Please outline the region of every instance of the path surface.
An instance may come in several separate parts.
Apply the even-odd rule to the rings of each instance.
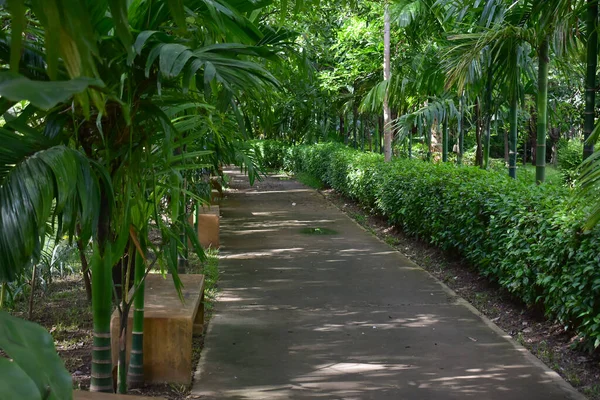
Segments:
[[[507,339],[501,331],[426,272],[357,225],[318,193],[293,181],[272,177],[251,189],[242,175],[229,171],[236,192],[229,194],[222,207],[221,293],[210,325],[192,393],[200,398],[219,399],[477,399],[526,400],[583,399],[578,393],[526,351]],[[329,228],[338,233],[329,235],[302,234],[302,228]]]

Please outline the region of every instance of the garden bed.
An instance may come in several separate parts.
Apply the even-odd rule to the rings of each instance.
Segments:
[[[67,369],[73,377],[74,389],[89,390],[91,375],[92,335],[92,315],[91,308],[87,300],[83,280],[80,274],[73,274],[54,280],[45,292],[35,296],[32,320],[44,326],[53,336],[57,350]],[[218,255],[214,251],[209,254],[208,261],[203,264],[195,256],[191,257],[186,273],[202,273],[206,275],[205,306],[205,322],[204,326],[205,332],[212,313],[212,305],[216,296],[218,275]],[[161,385],[148,385],[139,389],[131,389],[130,394],[149,396],[159,396],[169,400],[181,400],[187,398],[192,385],[180,385],[165,384]],[[192,379],[199,360],[204,342],[204,335],[193,335],[192,367]],[[27,304],[23,301],[18,301],[12,314],[23,318],[27,317]]]

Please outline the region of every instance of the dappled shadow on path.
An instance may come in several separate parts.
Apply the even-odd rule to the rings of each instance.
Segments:
[[[255,189],[248,188],[241,176],[235,175],[236,190],[222,206],[221,293],[211,326],[193,394],[212,399],[423,399],[546,400],[576,398],[562,389],[555,373],[542,368],[474,313],[459,299],[424,271],[361,229],[316,193],[292,181],[264,181]],[[306,228],[328,232],[332,234],[306,234]]]

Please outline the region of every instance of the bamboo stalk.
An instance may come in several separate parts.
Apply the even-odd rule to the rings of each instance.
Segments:
[[[94,289],[92,295],[93,328],[94,332],[92,355],[92,366],[90,391],[103,392],[114,392],[113,384],[110,327],[110,323],[112,303],[112,279],[111,268],[108,254],[110,253],[109,249],[105,249],[104,254],[100,254],[100,249],[95,244],[94,253],[92,260],[92,283]]]
[[[549,50],[549,39],[546,37],[541,44],[539,50],[538,86],[537,109],[537,134],[536,157],[536,183],[543,183],[545,180],[546,158],[547,117],[548,95]]]
[[[587,66],[585,88],[584,134],[585,144],[584,142],[583,157],[584,160],[590,156],[594,151],[594,145],[586,142],[594,129],[595,121],[596,76],[597,72],[598,44],[598,0],[587,0],[587,17],[586,21],[587,37]]]
[[[31,287],[31,291],[30,295],[28,313],[28,319],[31,320],[32,318],[33,309],[34,297],[35,290],[36,276],[37,266],[34,265],[32,269]]]
[[[145,274],[145,264],[143,259],[140,255],[136,255],[135,271],[134,276],[135,291],[133,300],[134,308],[133,314],[132,341],[130,361],[127,376],[127,382],[130,388],[138,387],[142,385],[144,380],[143,369],[143,341],[145,284],[144,282]]]

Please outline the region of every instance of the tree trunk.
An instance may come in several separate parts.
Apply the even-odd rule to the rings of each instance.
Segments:
[[[432,125],[426,128],[427,130],[427,140],[426,138],[427,144],[427,161],[431,162],[432,158],[432,145],[433,129],[434,125],[432,122]]]
[[[595,115],[596,79],[598,51],[598,34],[597,30],[598,22],[598,0],[587,0],[587,17],[586,21],[587,37],[587,65],[585,91],[584,132],[584,140],[583,159],[588,158],[594,151],[594,144],[586,142],[594,129],[595,121]]]
[[[112,358],[111,353],[110,323],[112,308],[112,267],[110,257],[111,250],[109,241],[110,229],[110,209],[106,193],[102,188],[100,207],[100,219],[98,227],[98,239],[93,248],[93,254],[90,262],[92,271],[92,287],[93,341],[91,375],[90,391],[103,392],[113,392]]]
[[[540,46],[539,53],[538,91],[537,106],[537,133],[536,156],[536,181],[538,184],[545,182],[546,162],[546,148],[547,126],[548,87],[549,51],[549,40],[546,36]]]
[[[345,135],[344,121],[344,117],[343,114],[340,114],[339,118],[340,124],[340,134],[341,138],[343,138],[346,143],[347,139]]]
[[[509,176],[514,179],[516,178],[516,165],[517,155],[518,121],[518,96],[515,89],[515,94],[513,92],[510,107],[510,118],[509,116],[510,123],[509,146]]]
[[[4,308],[4,305],[6,294],[7,289],[6,288],[7,283],[6,282],[2,282],[1,284],[0,282],[0,310]]]
[[[490,145],[491,139],[491,130],[492,108],[493,75],[493,68],[491,59],[490,59],[487,71],[486,87],[485,92],[485,114],[484,119],[485,123],[484,142],[483,149],[484,147],[483,162],[483,168],[488,170],[489,166]]]
[[[523,166],[526,166],[527,164],[527,158],[528,160],[527,154],[528,144],[528,140],[524,140],[523,149],[523,154],[522,158]]]
[[[392,140],[391,117],[390,108],[388,100],[388,90],[386,90],[383,101],[384,133],[384,153],[386,162],[390,162],[392,158]],[[384,81],[389,82],[391,78],[390,57],[390,17],[388,3],[385,4],[384,19]]]
[[[449,137],[448,130],[448,115],[446,115],[443,122],[442,143],[442,161],[447,163],[448,159],[448,135]]]
[[[365,142],[366,138],[365,137],[366,133],[365,128],[365,124],[364,117],[362,117],[361,120],[361,151],[364,152],[365,150]]]
[[[357,133],[358,113],[358,108],[356,104],[357,99],[354,99],[353,104],[353,126],[352,130],[353,138],[353,148],[357,150]]]
[[[378,144],[379,152],[380,154],[384,154],[384,120],[383,116],[379,116],[378,119],[378,127],[379,125],[378,134]]]
[[[532,105],[530,111],[529,136],[528,141],[531,152],[531,156],[530,158],[532,166],[536,167],[537,137],[538,127],[537,106]]]
[[[462,165],[464,149],[464,120],[463,122],[464,116],[464,97],[461,93],[459,100],[459,115],[457,123],[458,125],[458,141],[457,164]]]
[[[143,258],[136,253],[135,262],[134,283],[136,290],[133,302],[134,306],[133,316],[132,339],[130,362],[127,374],[127,383],[130,388],[136,388],[142,386],[144,381],[143,368],[143,341],[144,299],[145,285],[144,281],[145,275],[145,264]]]
[[[28,318],[30,321],[32,318],[33,310],[34,298],[36,281],[37,277],[36,278],[37,266],[33,264],[32,270],[31,285],[30,283],[31,289],[30,297],[29,301]]]
[[[93,286],[92,299],[93,320],[94,332],[93,343],[91,380],[90,391],[107,392],[113,392],[112,358],[111,353],[110,322],[112,307],[112,278],[110,260],[108,254],[100,254],[100,251],[96,245],[94,252],[96,253],[92,259],[92,282]]]
[[[349,143],[349,136],[350,132],[346,132],[344,129],[344,144],[347,146]],[[343,117],[342,118],[343,120]]]
[[[482,136],[482,129],[481,112],[481,108],[479,98],[477,96],[475,106],[476,128],[476,142],[477,146],[476,149],[475,166],[482,168],[483,164],[483,159]]]
[[[92,290],[90,272],[89,265],[86,258],[85,253],[85,248],[82,241],[80,239],[76,241],[78,249],[81,265],[82,274],[83,276],[86,293],[87,300],[91,305],[92,297]]]
[[[507,165],[509,161],[509,142],[508,131],[504,129],[503,128],[504,142],[504,160]]]

